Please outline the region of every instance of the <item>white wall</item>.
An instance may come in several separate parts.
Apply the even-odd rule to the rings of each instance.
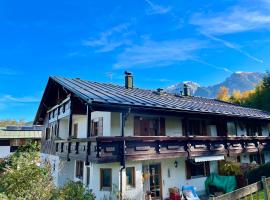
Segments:
[[[143,188],[142,171],[142,166],[141,162],[128,162],[127,164],[126,162],[126,167],[135,167],[135,179],[136,177],[135,184],[136,188],[128,188],[126,185],[126,172],[124,169],[123,174],[123,185],[124,197],[128,197],[128,199],[142,199],[143,197]]]
[[[249,154],[245,153],[240,155],[240,159],[241,163],[250,163],[250,161]]]
[[[237,136],[247,135],[246,130],[244,127],[242,130],[237,122]]]
[[[66,181],[70,180],[74,180],[74,174],[75,164],[75,160],[66,161],[66,160],[61,159],[59,160],[58,175],[58,186],[62,186],[64,185]]]
[[[208,125],[207,128],[207,134],[211,136],[217,136],[217,129],[216,125]]]
[[[73,131],[74,132],[73,128],[74,124],[78,123],[78,136],[76,137],[81,138],[86,138],[87,136],[87,116],[85,115],[73,115],[72,123],[72,135],[74,135]]]
[[[0,158],[4,158],[10,155],[10,146],[0,146]]]
[[[178,187],[181,191],[182,186],[187,185],[191,185],[195,187],[199,194],[200,193],[204,193],[205,187],[204,183],[206,179],[206,177],[194,178],[190,179],[186,179],[185,158],[177,158],[179,159],[168,159],[161,161],[162,174],[163,184],[163,198],[164,198],[169,196],[169,188],[174,187]],[[210,172],[214,172],[215,169],[211,169],[214,165],[210,164]],[[175,160],[178,162],[178,166],[176,169],[174,165]],[[170,171],[170,177],[168,177],[168,168]]]
[[[114,192],[106,191],[100,191],[100,168],[111,168],[112,170],[112,185],[116,187],[118,192],[119,190],[119,177],[120,177],[119,173],[120,167],[119,163],[100,164],[92,164],[94,163],[90,164],[90,182],[89,189],[91,189],[95,195],[96,196],[96,200],[103,200],[105,196],[106,197],[109,197],[110,195],[114,196],[112,193]]]
[[[265,163],[270,162],[270,152],[264,152],[265,162]]]
[[[68,137],[68,133],[69,119],[67,118],[63,118],[59,120],[59,137],[62,139],[67,139]]]
[[[109,112],[104,112],[96,111],[91,113],[91,119],[94,120],[100,118],[98,117],[102,117],[103,119],[103,136],[110,136],[111,134],[111,113]]]
[[[182,120],[181,118],[173,117],[165,117],[165,128],[166,132],[165,130],[167,136],[181,136],[183,135],[182,126]]]
[[[58,186],[58,181],[59,165],[59,157],[54,155],[46,154],[42,153],[41,152],[40,157],[43,163],[44,162],[49,162],[49,163],[51,167],[51,175],[52,175],[55,186]]]
[[[263,126],[262,129],[262,136],[269,136],[268,126]]]
[[[171,136],[181,136],[182,134],[182,123],[181,118],[177,117],[165,117],[165,129],[166,135]],[[111,132],[112,136],[119,136],[121,135],[120,128],[120,113],[111,113]],[[127,119],[125,125],[125,130],[124,128],[125,134],[125,136],[133,136],[134,134],[134,116],[136,115],[130,114]],[[148,115],[143,115],[146,116]]]

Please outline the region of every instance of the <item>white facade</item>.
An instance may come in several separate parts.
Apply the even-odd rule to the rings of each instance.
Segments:
[[[187,179],[186,173],[185,158],[179,158],[175,159],[154,160],[127,162],[126,167],[135,167],[135,187],[126,187],[126,179],[125,170],[123,170],[123,195],[129,199],[144,199],[144,191],[143,166],[156,163],[160,164],[161,168],[161,185],[163,198],[169,197],[169,188],[176,187],[180,188],[185,185],[194,185],[199,193],[204,193],[204,183],[207,177],[202,177]],[[83,183],[86,184],[87,177],[86,176],[86,168],[89,167],[90,171],[90,181],[87,187],[92,190],[98,200],[104,199],[104,197],[115,196],[120,188],[120,171],[121,167],[119,163],[112,163],[102,164],[90,163],[90,166],[84,166]],[[55,167],[53,170],[53,175],[58,186],[62,185],[68,180],[78,181],[75,175],[76,167],[75,160],[68,161],[61,159],[57,156],[47,155],[43,154],[41,158],[47,159],[51,162],[51,166]],[[92,121],[101,117],[103,118],[103,136],[120,136],[121,133],[120,128],[120,113],[100,112],[91,113]],[[183,136],[182,123],[182,119],[178,117],[165,116],[165,130],[167,136]],[[112,183],[113,187],[112,191],[101,191],[100,186],[100,168],[108,168],[112,169]],[[85,115],[73,115],[73,125],[78,123],[78,138],[86,138],[87,116]],[[124,132],[125,132],[125,136],[134,136],[134,114],[130,114],[126,120]],[[60,120],[59,135],[62,139],[68,138],[68,119],[65,118]],[[217,129],[216,125],[208,125],[207,128],[208,135],[217,136]],[[217,161],[210,161],[210,173],[218,173],[218,165]],[[245,129],[241,129],[238,124],[237,129],[237,136],[246,135]],[[241,157],[241,162],[245,163],[249,163],[249,156],[244,153]],[[264,127],[262,132],[264,136],[269,136],[268,128]],[[270,162],[270,153],[266,152],[265,155],[265,161]],[[178,164],[176,168],[174,164],[176,160]]]

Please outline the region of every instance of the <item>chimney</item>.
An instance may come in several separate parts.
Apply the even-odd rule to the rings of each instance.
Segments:
[[[125,73],[125,88],[128,89],[132,89],[133,87],[133,76],[131,72],[125,71],[124,75]]]
[[[185,83],[183,87],[184,93],[183,91],[184,95],[185,96],[190,96],[191,94],[190,87],[186,84]]]

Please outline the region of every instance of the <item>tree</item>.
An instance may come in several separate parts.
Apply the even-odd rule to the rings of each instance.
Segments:
[[[221,86],[219,91],[217,95],[217,99],[223,101],[229,101],[229,97],[230,99],[229,94],[229,89],[224,86]]]
[[[53,183],[53,179],[51,175],[50,166],[48,163],[42,163],[40,159],[39,147],[38,143],[29,143],[25,145],[20,147],[19,147],[17,151],[13,154],[0,162],[0,199],[7,200],[23,200],[27,199],[32,200],[74,200],[72,199],[81,200],[94,200],[95,196],[89,191],[84,188],[82,183],[69,181],[61,188],[56,188]]]
[[[36,151],[37,147],[37,144],[28,144],[21,148],[11,156],[2,161],[0,168],[0,194],[5,195],[10,199],[16,199],[20,200],[22,199],[26,199],[47,200],[51,198],[54,187],[53,180],[50,174],[50,165],[46,164],[40,168],[41,161],[40,160],[38,151]]]

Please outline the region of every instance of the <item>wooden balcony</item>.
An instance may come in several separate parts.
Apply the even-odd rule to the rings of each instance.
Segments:
[[[124,155],[125,160],[149,160],[169,158],[184,157],[192,158],[202,156],[222,155],[227,156],[232,156],[244,153],[255,153],[259,151],[270,151],[270,137],[265,137],[261,136],[255,137],[249,137],[245,136],[241,137],[219,137],[199,136],[187,137],[183,136],[179,137],[159,136],[133,136],[129,137],[95,137],[87,139],[55,140],[55,154],[64,158],[80,160],[84,160],[88,159],[88,161],[100,163],[113,162],[120,162]]]

